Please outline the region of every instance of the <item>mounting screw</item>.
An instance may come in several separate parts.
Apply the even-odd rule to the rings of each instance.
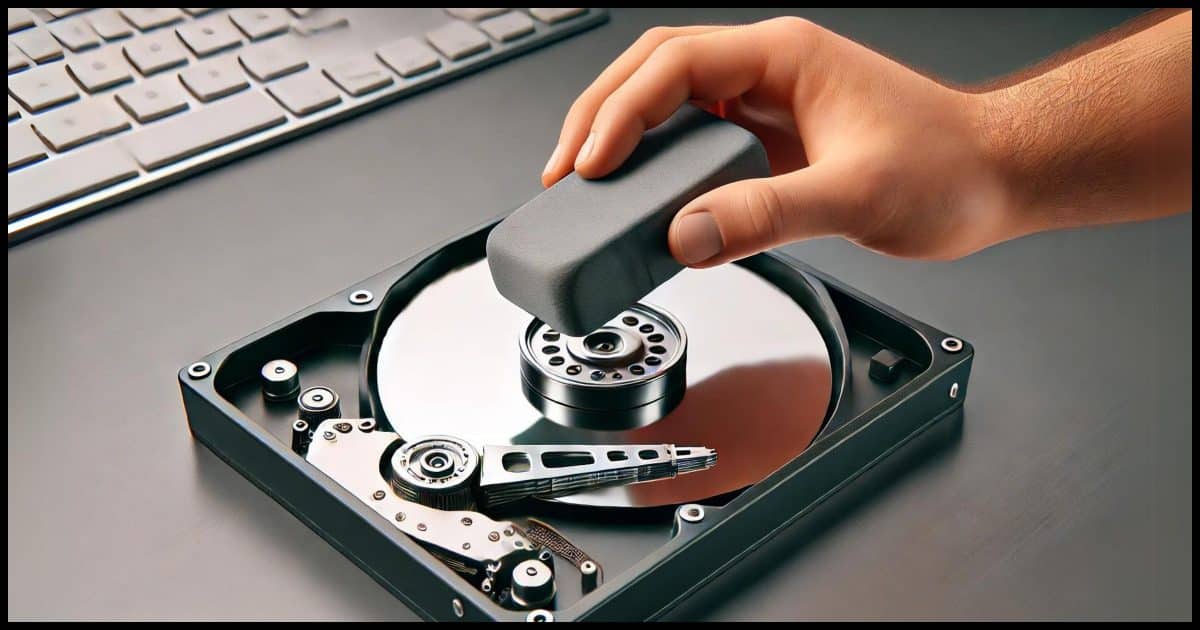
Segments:
[[[470,526],[473,524],[473,520],[469,517],[463,517],[461,520],[461,524],[465,526]]]
[[[372,498],[377,501],[382,500],[386,497],[386,493],[382,490],[377,490],[372,494]]]
[[[395,520],[398,522],[402,522],[405,520],[406,516],[403,512],[397,512],[395,516]]]
[[[364,305],[370,303],[373,299],[373,294],[371,291],[364,289],[356,290],[349,296],[349,300],[352,304],[359,305]]]
[[[942,349],[949,353],[959,353],[963,348],[963,341],[954,337],[948,337],[942,340],[941,345]]]
[[[554,622],[554,616],[549,610],[539,609],[530,612],[527,616],[527,622]]]
[[[699,523],[704,519],[705,513],[702,506],[695,504],[687,504],[679,507],[679,515],[682,520],[691,523]]]
[[[500,536],[498,532],[493,531],[489,533],[488,538],[490,542],[496,542],[500,540]]]
[[[373,431],[376,425],[373,420],[368,419],[363,421],[359,424],[359,429],[364,432],[369,432]]]
[[[199,361],[190,365],[187,369],[187,373],[191,379],[196,380],[207,377],[211,372],[211,367],[209,363],[203,361]]]
[[[461,618],[465,615],[463,604],[457,597],[452,600],[452,608],[454,613],[456,617]]]

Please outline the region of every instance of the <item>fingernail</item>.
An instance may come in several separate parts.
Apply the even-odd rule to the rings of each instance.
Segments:
[[[562,151],[561,145],[556,145],[545,166],[542,175],[545,176],[551,172],[557,164],[561,155]]]
[[[718,225],[713,216],[707,211],[698,211],[686,215],[679,220],[676,230],[679,253],[684,263],[690,265],[702,262],[711,258],[719,253],[723,246],[722,236]]]
[[[589,160],[595,144],[595,133],[593,132],[588,135],[577,156],[575,163],[576,168],[578,168]]]

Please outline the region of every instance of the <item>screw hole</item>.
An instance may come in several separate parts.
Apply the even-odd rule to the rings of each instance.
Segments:
[[[202,361],[194,363],[188,367],[187,372],[192,379],[200,379],[209,375],[211,371],[211,366],[207,363]]]

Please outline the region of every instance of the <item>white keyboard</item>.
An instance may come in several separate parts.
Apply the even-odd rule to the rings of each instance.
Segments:
[[[180,8],[86,9],[9,9],[8,14],[8,237],[11,244],[126,198],[224,161],[495,63],[603,22],[607,17],[605,10],[577,8],[523,9],[212,9]]]

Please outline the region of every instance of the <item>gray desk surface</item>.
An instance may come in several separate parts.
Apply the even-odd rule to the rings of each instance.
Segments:
[[[272,500],[190,439],[174,377],[182,364],[296,310],[537,193],[539,173],[570,100],[612,58],[649,25],[755,20],[765,12],[696,10],[614,13],[610,23],[586,35],[151,194],[8,251],[8,613],[10,618],[208,618],[413,619],[413,614]],[[978,350],[962,440],[930,460],[811,540],[783,535],[739,573],[703,592],[677,615],[687,619],[1192,617],[1192,218],[1187,216],[1152,223],[1046,234],[1003,245],[953,264],[899,263],[833,240],[795,246],[802,258],[900,309],[972,340]],[[1116,24],[1132,12],[1108,11],[800,12],[918,67],[964,82],[1012,70]]]

